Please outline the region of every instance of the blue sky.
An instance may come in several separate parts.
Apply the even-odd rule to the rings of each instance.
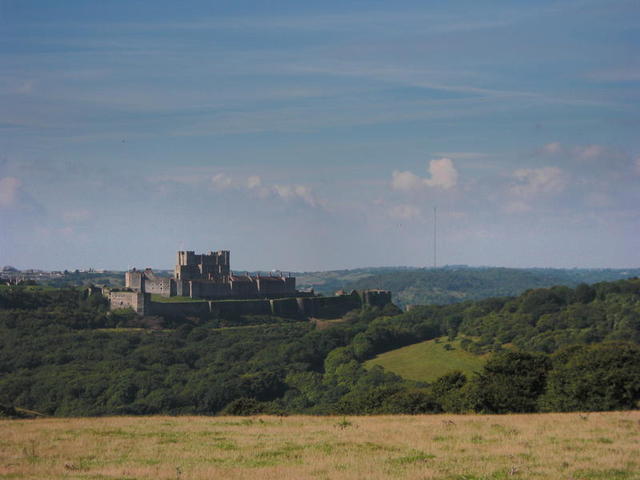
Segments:
[[[432,265],[433,207],[438,207],[438,264],[571,267],[639,267],[640,234],[640,4],[636,1],[442,2],[296,2],[52,1],[0,0],[0,263],[25,268],[83,268],[172,267],[176,249],[206,250],[231,249],[233,268],[309,270],[391,265]]]

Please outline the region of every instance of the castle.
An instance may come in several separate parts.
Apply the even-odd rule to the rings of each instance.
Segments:
[[[230,251],[223,250],[201,254],[196,254],[192,251],[178,251],[173,278],[161,277],[155,274],[151,269],[139,270],[133,269],[125,273],[125,287],[134,291],[161,295],[166,297],[179,296],[212,300],[221,299],[277,298],[296,296],[300,294],[296,290],[295,277],[288,275],[236,275],[232,273],[230,266]]]
[[[130,308],[140,316],[151,315],[177,317],[193,316],[206,317],[223,317],[243,315],[270,315],[293,318],[309,317],[336,318],[351,310],[367,305],[382,307],[391,302],[391,291],[369,290],[346,292],[341,291],[329,297],[316,296],[313,291],[296,291],[296,279],[290,275],[235,275],[230,269],[230,252],[224,250],[197,255],[192,251],[178,251],[173,278],[158,276],[149,268],[143,270],[131,269],[125,273],[125,289],[102,288],[102,294],[108,294],[112,310]],[[161,302],[152,300],[152,294],[168,297],[190,297],[199,301],[184,301],[178,298],[176,302]]]

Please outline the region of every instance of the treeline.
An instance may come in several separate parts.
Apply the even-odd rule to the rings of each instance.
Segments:
[[[498,298],[440,306],[418,307],[403,313],[393,306],[354,311],[329,328],[317,329],[308,322],[271,323],[234,328],[214,328],[220,324],[203,318],[171,325],[161,330],[116,329],[131,320],[124,313],[113,315],[99,296],[87,297],[77,290],[0,289],[0,405],[30,409],[52,415],[71,416],[122,414],[311,413],[318,414],[341,413],[503,412],[598,410],[638,408],[640,391],[640,279],[609,283],[531,290],[516,298]],[[387,350],[442,336],[464,336],[466,349],[493,353],[482,372],[470,379],[459,373],[448,374],[431,384],[408,381],[379,367],[365,369],[363,361]]]

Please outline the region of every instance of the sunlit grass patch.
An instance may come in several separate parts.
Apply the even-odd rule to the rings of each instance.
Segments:
[[[387,352],[379,355],[364,364],[369,368],[378,365],[407,379],[429,382],[433,381],[441,376],[456,370],[463,371],[468,377],[481,370],[486,360],[486,356],[473,354],[464,350],[460,346],[460,340],[449,341],[446,336],[437,339],[429,340]]]

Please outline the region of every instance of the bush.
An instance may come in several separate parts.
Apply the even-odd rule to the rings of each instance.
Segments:
[[[253,398],[241,397],[229,403],[221,412],[222,415],[243,416],[249,416],[263,414],[268,412],[268,407],[265,403],[260,402]]]
[[[475,380],[472,392],[476,410],[483,413],[536,412],[538,397],[544,393],[547,374],[551,367],[551,363],[548,357],[540,354],[531,354],[520,352],[507,352],[495,353]]]
[[[427,389],[410,388],[402,390],[388,397],[382,404],[381,409],[384,413],[397,414],[413,414],[438,413],[442,411],[440,404],[436,400],[431,392]]]

